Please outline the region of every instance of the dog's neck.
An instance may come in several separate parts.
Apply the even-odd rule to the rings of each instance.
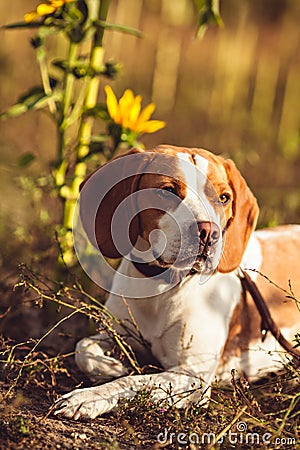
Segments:
[[[181,271],[181,270],[173,268],[166,268],[158,265],[154,263],[155,260],[150,247],[148,243],[143,239],[139,237],[135,247],[132,252],[130,258],[132,263],[137,270],[143,275],[148,278],[154,278],[157,280],[162,280],[169,284],[178,283],[184,279],[187,276],[195,273],[194,269]]]
[[[165,268],[152,264],[143,262],[143,260],[139,260],[135,259],[132,263],[137,270],[143,275],[148,278],[154,278],[158,280],[164,280],[166,283],[171,284],[175,283],[176,284],[182,281],[187,275],[191,274],[192,271],[182,271],[171,268]]]

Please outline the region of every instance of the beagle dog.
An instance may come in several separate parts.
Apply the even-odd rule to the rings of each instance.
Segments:
[[[240,371],[253,380],[281,367],[290,359],[272,335],[267,335],[262,343],[259,316],[252,301],[242,289],[239,277],[239,267],[243,268],[257,284],[271,310],[272,315],[286,338],[292,340],[299,329],[299,305],[282,290],[292,291],[295,297],[300,299],[300,225],[288,225],[254,232],[259,210],[256,199],[233,162],[202,149],[163,145],[150,150],[133,149],[102,166],[86,179],[82,186],[79,205],[81,221],[88,239],[104,257],[122,259],[109,288],[110,294],[105,306],[116,319],[114,326],[144,364],[156,362],[162,367],[153,373],[131,375],[125,358],[118,357],[111,334],[104,330],[97,335],[82,339],[77,345],[75,359],[80,369],[97,385],[73,391],[62,396],[54,405],[54,413],[71,418],[94,418],[117,407],[119,400],[132,398],[141,390],[149,390],[152,401],[165,401],[181,407],[193,402],[204,405],[209,397],[211,385],[216,379],[228,381],[232,368]]]

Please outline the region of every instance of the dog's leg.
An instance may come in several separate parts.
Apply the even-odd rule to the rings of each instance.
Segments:
[[[117,406],[120,399],[132,399],[139,391],[147,389],[150,392],[151,400],[156,402],[165,400],[170,404],[176,404],[177,407],[182,407],[190,403],[199,402],[203,403],[208,400],[209,390],[208,385],[203,383],[199,376],[194,375],[183,372],[183,368],[175,368],[169,371],[160,374],[128,376],[113,381],[104,385],[75,390],[62,396],[54,405],[54,415],[59,414],[69,418],[79,419],[80,418],[94,418],[101,414],[111,411]]]
[[[84,338],[77,343],[75,353],[75,362],[82,372],[83,372],[89,377],[92,382],[100,384],[128,374],[128,371],[121,361],[109,355],[113,349],[113,343],[106,333],[104,331],[103,333],[85,338]]]

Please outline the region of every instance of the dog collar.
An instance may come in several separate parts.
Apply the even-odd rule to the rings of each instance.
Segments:
[[[169,284],[177,284],[183,280],[187,276],[197,272],[192,269],[188,271],[182,271],[171,268],[165,268],[143,262],[142,260],[134,256],[131,261],[134,266],[140,273],[148,278],[153,278],[163,280]]]

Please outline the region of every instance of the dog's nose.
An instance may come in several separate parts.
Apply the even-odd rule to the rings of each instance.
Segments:
[[[214,244],[219,240],[220,236],[220,232],[219,228],[216,223],[207,221],[203,221],[205,222],[198,222],[197,224],[198,230],[198,234],[200,241],[200,245],[206,246],[210,246]]]

